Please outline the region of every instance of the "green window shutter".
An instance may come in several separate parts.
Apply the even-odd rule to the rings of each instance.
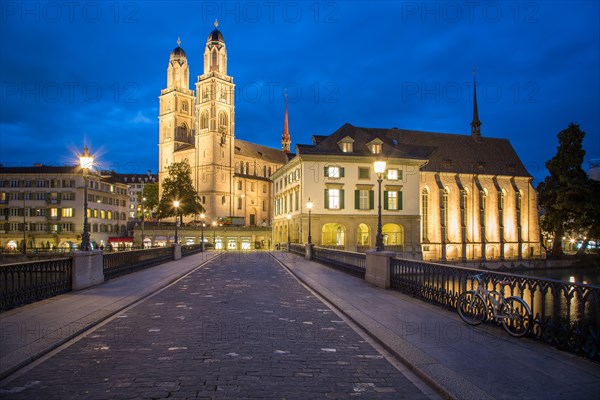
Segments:
[[[403,180],[403,171],[404,170],[400,169],[398,171],[398,178],[399,180]]]
[[[383,197],[384,202],[383,206],[384,210],[388,210],[388,191],[384,191],[383,193],[384,199]]]
[[[324,176],[327,177],[328,175],[328,168],[326,165],[324,168]]]
[[[398,201],[398,210],[402,210],[403,209],[402,198],[402,191],[398,191],[397,193]]]
[[[360,190],[355,190],[355,209],[360,209]]]
[[[329,208],[329,191],[328,189],[324,189],[324,208],[327,209]]]
[[[369,193],[369,209],[373,210],[374,208],[374,190],[370,190]]]
[[[344,167],[340,167],[340,177],[344,177],[344,171],[345,173]]]
[[[344,193],[345,192],[342,188],[342,190],[340,190],[340,209],[344,209],[345,204],[344,203],[344,196],[345,198]]]

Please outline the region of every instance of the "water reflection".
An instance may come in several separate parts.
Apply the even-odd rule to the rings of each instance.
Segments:
[[[590,284],[600,286],[600,267],[587,267],[585,268],[563,268],[541,269],[511,270],[510,273],[535,277],[560,280],[566,282]]]

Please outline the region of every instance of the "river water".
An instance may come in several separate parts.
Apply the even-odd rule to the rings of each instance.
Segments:
[[[564,281],[565,282],[575,282],[600,286],[600,266],[596,267],[570,268],[535,269],[509,271],[514,274],[530,276],[540,278],[546,278]]]

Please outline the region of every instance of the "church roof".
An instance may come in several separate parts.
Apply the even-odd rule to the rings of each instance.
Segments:
[[[235,147],[235,155],[250,157],[273,163],[284,164],[287,162],[287,154],[279,149],[272,148],[238,139],[236,138],[234,143]]]
[[[466,173],[517,176],[530,176],[530,175],[507,139],[483,137],[476,140],[470,135],[451,134],[400,129],[372,128],[356,127],[347,123],[330,135],[325,137],[320,136],[314,145],[297,145],[299,155],[308,154],[349,156],[364,156],[377,157],[371,153],[367,144],[378,137],[382,142],[382,153],[384,157],[393,157],[429,160],[427,164],[422,167],[422,171],[457,173]],[[343,153],[337,142],[348,136],[353,139],[353,153]]]

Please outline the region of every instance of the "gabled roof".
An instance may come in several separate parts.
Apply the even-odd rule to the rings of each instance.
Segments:
[[[426,171],[456,173],[467,173],[516,176],[530,176],[508,140],[504,139],[482,137],[476,140],[470,135],[463,135],[420,131],[400,129],[370,128],[356,127],[350,124],[346,123],[336,131],[323,139],[317,141],[315,145],[296,145],[300,155],[307,154],[350,156],[365,156],[376,157],[370,150],[367,144],[378,137],[382,142],[382,153],[384,157],[393,157],[429,160],[427,164],[421,170]],[[354,138],[353,152],[344,154],[337,143],[346,136]]]
[[[235,150],[235,155],[250,157],[263,160],[268,162],[280,164],[285,164],[288,160],[288,155],[279,149],[268,147],[238,139],[236,138],[234,142]]]

